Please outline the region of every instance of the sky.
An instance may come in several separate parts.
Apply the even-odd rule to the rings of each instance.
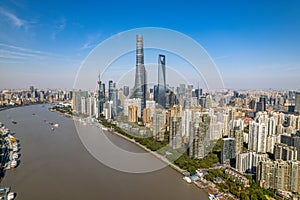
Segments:
[[[61,1],[1,0],[0,5],[0,89],[15,88],[29,88],[30,84],[38,88],[72,88],[80,66],[89,54],[98,44],[119,33],[127,30],[144,27],[161,27],[181,32],[199,43],[211,57],[219,70],[224,83],[225,88],[250,89],[300,89],[300,1],[296,0],[281,1],[277,0],[263,1],[254,0],[234,1],[217,1],[213,0],[201,1],[181,1],[171,0],[159,1],[155,0],[151,1]],[[132,58],[132,66],[135,67],[135,58]],[[157,63],[156,59],[148,62]]]

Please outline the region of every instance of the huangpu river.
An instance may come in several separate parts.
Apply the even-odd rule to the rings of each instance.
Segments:
[[[5,110],[0,112],[0,120],[19,140],[21,150],[20,165],[15,169],[7,170],[0,186],[10,186],[12,191],[17,193],[16,199],[29,200],[76,200],[89,199],[148,200],[172,199],[173,200],[193,200],[208,199],[207,195],[203,190],[199,189],[194,185],[184,182],[181,174],[170,167],[166,167],[152,172],[144,173],[128,173],[119,171],[111,168],[101,163],[91,155],[82,143],[79,137],[73,120],[57,113],[48,111],[49,105],[33,105],[31,106],[21,107]],[[134,152],[145,152],[140,147],[116,135],[110,133],[106,133],[111,141],[124,149]],[[87,133],[94,127],[87,125],[84,128]],[[57,123],[60,125],[52,130],[53,126],[49,123]],[[16,120],[17,124],[11,122]],[[106,152],[109,157],[109,151]]]

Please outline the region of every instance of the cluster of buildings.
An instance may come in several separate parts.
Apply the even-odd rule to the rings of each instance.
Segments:
[[[72,94],[73,92],[69,90],[59,90],[41,89],[37,89],[33,87],[35,86],[30,86],[29,89],[5,89],[0,91],[0,109],[3,108],[15,106],[27,105],[35,103],[51,102],[60,101],[67,101],[72,99]]]
[[[75,112],[93,117],[111,119],[122,125],[125,129],[132,130],[130,123],[136,123],[148,128],[156,140],[162,141],[168,138],[169,146],[173,149],[186,148],[190,157],[200,159],[209,153],[216,140],[222,139],[221,164],[233,167],[239,174],[250,173],[256,176],[257,182],[261,187],[300,193],[300,116],[300,93],[293,91],[238,91],[226,90],[220,91],[204,90],[198,87],[196,88],[192,85],[179,84],[173,87],[168,85],[166,81],[166,55],[158,55],[158,83],[151,88],[147,88],[147,74],[144,63],[143,36],[137,34],[136,41],[136,66],[135,83],[133,87],[125,86],[119,89],[113,80],[108,82],[108,88],[99,78],[97,91],[73,91],[72,107]],[[135,132],[140,132],[134,128]]]

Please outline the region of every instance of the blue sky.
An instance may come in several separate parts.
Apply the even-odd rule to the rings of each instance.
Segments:
[[[0,5],[0,89],[7,88],[26,88],[33,84],[37,87],[60,88],[71,88],[80,64],[96,45],[113,35],[130,29],[142,27],[161,27],[175,30],[183,33],[192,38],[202,45],[215,61],[223,78],[226,88],[279,88],[300,89],[300,1],[295,0],[279,1],[179,1],[70,1],[33,1],[1,0]],[[134,58],[131,63],[135,64]]]

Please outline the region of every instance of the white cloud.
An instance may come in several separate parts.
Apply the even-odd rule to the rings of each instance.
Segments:
[[[90,35],[87,37],[87,41],[82,45],[81,49],[87,49],[95,47],[97,44],[98,46],[99,41],[98,41],[101,35],[99,32],[98,34]]]
[[[3,43],[0,43],[0,46],[1,48],[12,49],[20,51],[33,53],[40,54],[43,52],[35,50],[34,50],[26,48],[16,46]]]
[[[55,29],[51,35],[51,37],[54,41],[55,40],[57,35],[64,30],[67,24],[67,22],[65,18],[63,17],[60,19],[56,22],[55,21],[55,26],[54,30]]]
[[[8,18],[13,24],[15,26],[19,28],[23,26],[26,27],[26,21],[18,17],[14,14],[5,9],[0,7],[0,13],[4,16]]]
[[[66,60],[67,58],[63,56],[54,54],[53,53],[43,52],[36,50],[30,49],[12,45],[7,44],[3,43],[0,43],[0,63],[5,63],[8,61],[20,62],[19,61],[25,62],[23,61],[41,60],[49,58],[54,59],[61,59]]]
[[[46,57],[46,54],[43,53],[39,51],[24,48],[6,44],[2,43],[0,43],[0,63],[5,63],[13,61],[14,62],[23,62],[28,61],[33,59],[35,60],[40,59],[38,60],[42,59]]]

